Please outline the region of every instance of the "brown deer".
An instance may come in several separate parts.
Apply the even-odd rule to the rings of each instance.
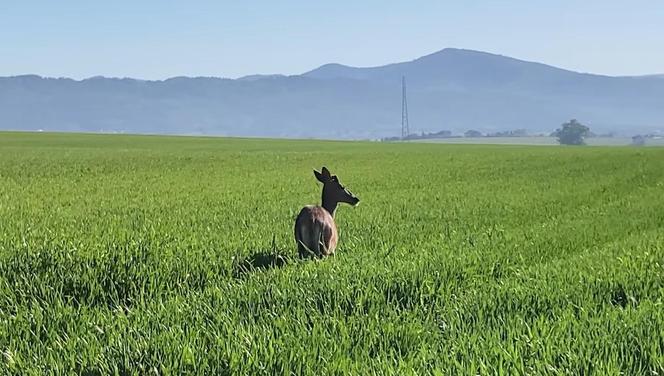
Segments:
[[[323,185],[321,206],[307,205],[301,210],[295,221],[294,233],[300,257],[312,256],[319,258],[333,254],[337,245],[338,235],[334,217],[338,203],[346,203],[355,206],[359,203],[359,199],[343,186],[335,175],[331,175],[327,168],[323,167],[320,173],[314,169],[314,175]]]

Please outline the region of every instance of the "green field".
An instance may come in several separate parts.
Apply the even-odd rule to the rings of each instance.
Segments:
[[[570,147],[292,141],[180,137],[0,133],[0,374],[348,374],[542,374],[655,375],[664,373],[664,148]],[[298,261],[292,233],[293,219],[303,205],[320,201],[320,188],[311,171],[326,164],[361,201],[358,207],[341,206],[336,215],[341,238],[337,256],[320,261]]]

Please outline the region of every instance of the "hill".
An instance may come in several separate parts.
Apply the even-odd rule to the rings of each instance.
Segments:
[[[335,64],[327,64],[301,75],[253,75],[234,80],[211,77],[177,77],[161,81],[95,77],[79,81],[65,78],[45,78],[31,75],[0,78],[0,129],[183,134],[206,134],[240,136],[341,138],[371,138],[397,135],[399,131],[401,94],[400,79],[405,75],[407,79],[412,130],[419,132],[446,129],[461,133],[470,128],[487,131],[523,128],[532,131],[551,131],[568,118],[577,118],[591,126],[594,131],[629,135],[664,129],[664,80],[657,76],[613,77],[573,72],[542,64],[471,50],[446,49],[411,61],[376,67],[359,68]]]

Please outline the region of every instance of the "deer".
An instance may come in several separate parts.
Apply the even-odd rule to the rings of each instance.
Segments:
[[[313,256],[318,259],[334,254],[338,239],[338,233],[334,218],[338,203],[346,203],[354,207],[358,205],[360,200],[340,183],[336,175],[331,175],[327,167],[322,167],[321,172],[314,170],[314,174],[317,180],[323,184],[321,206],[313,205],[308,205],[302,208],[295,221],[294,234],[298,249],[299,257],[304,258]]]

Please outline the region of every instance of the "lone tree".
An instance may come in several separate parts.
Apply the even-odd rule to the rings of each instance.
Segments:
[[[568,122],[563,124],[562,123],[562,127],[553,132],[553,135],[558,138],[559,143],[562,145],[585,145],[584,138],[590,133],[590,129],[584,125],[580,123],[575,119],[573,119]]]

